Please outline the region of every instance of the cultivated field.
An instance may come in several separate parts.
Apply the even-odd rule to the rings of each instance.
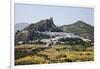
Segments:
[[[28,64],[26,65],[30,64],[28,65],[33,64],[43,64],[58,63],[73,62],[80,62],[89,61],[93,61],[94,59],[94,48],[93,46],[89,47],[85,47],[80,45],[73,45],[73,46],[62,44],[56,44],[51,47],[49,47],[45,48],[44,45],[45,44],[23,44],[21,45],[16,45],[15,48],[15,65],[24,65]]]

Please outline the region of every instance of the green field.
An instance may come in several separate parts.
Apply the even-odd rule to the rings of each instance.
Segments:
[[[35,64],[46,64],[55,63],[59,63],[74,62],[79,62],[90,61],[94,61],[94,46],[86,47],[79,45],[73,45],[73,46],[62,44],[58,44],[51,46],[53,47],[49,47],[45,48],[44,45],[44,44],[25,44],[21,45],[16,45],[15,48],[15,65],[24,65],[28,64],[26,65]]]

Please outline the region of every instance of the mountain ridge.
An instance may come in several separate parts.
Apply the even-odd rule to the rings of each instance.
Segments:
[[[94,40],[94,27],[82,21],[80,21],[80,20],[72,24],[66,25],[65,25],[58,27],[54,24],[53,19],[51,16],[50,19],[40,20],[39,22],[31,24],[26,27],[17,33],[16,32],[15,36],[16,34],[15,39],[19,41],[22,40],[32,40],[40,38],[41,39],[42,38],[46,38],[44,37],[48,38],[50,37],[45,35],[39,34],[36,32],[34,31],[45,32],[45,31],[52,32],[63,32],[70,33],[74,33],[74,34],[79,36],[82,37],[92,40]],[[26,31],[28,32],[25,32]]]

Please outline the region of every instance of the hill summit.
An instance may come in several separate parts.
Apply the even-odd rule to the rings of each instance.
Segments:
[[[57,25],[55,25],[52,17],[49,18],[51,19],[40,20],[39,22],[32,24],[31,23],[28,27],[24,28],[24,30],[31,31],[38,31],[42,32],[46,31],[57,32],[62,31],[60,29],[55,26]]]
[[[94,27],[88,24],[87,23],[80,20],[72,24],[68,25],[64,25],[59,28],[62,30],[64,31],[62,32],[73,33],[79,36],[89,39],[94,40]]]

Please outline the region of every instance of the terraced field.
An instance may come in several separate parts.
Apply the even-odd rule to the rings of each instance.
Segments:
[[[84,47],[80,45],[73,45],[73,46],[62,44],[58,44],[54,45],[51,47],[44,47],[44,44],[22,44],[24,45],[19,45],[15,46],[15,65],[24,65],[28,64],[26,65],[35,64],[46,64],[55,63],[59,63],[74,62],[79,62],[90,61],[94,61],[94,48],[93,46],[89,47]]]

